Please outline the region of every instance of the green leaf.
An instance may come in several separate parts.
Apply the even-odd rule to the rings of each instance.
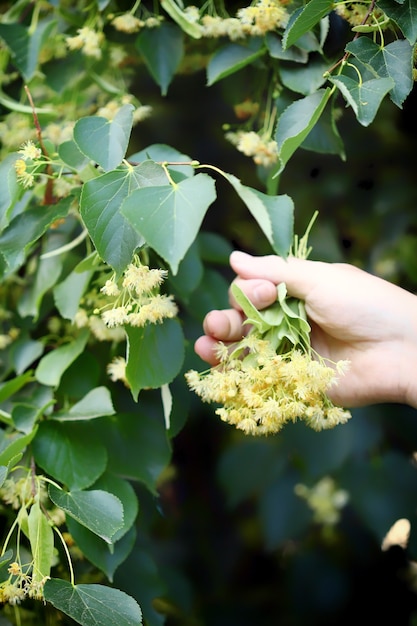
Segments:
[[[246,66],[251,64],[258,58],[265,54],[265,47],[256,50],[237,44],[231,43],[219,49],[211,58],[207,68],[207,85],[210,86],[222,79],[240,70]]]
[[[142,622],[142,612],[136,601],[125,593],[116,589],[96,584],[85,584],[75,585],[60,579],[50,579],[45,583],[44,592],[45,600],[83,626],[140,626]]]
[[[173,0],[161,0],[161,4],[164,9],[169,15],[178,25],[184,32],[195,39],[200,39],[202,36],[202,26],[199,24],[190,20],[185,12],[181,10],[177,3]]]
[[[19,24],[0,24],[0,36],[5,42],[12,54],[14,62],[26,81],[30,81],[33,77],[37,69],[40,50],[43,44],[47,39],[55,25],[55,21],[39,21],[35,29],[27,28]]]
[[[313,94],[324,84],[325,80],[324,74],[328,69],[329,63],[320,57],[314,57],[307,65],[283,64],[280,69],[280,74],[283,85],[292,91],[305,95]]]
[[[347,102],[350,104],[360,124],[365,127],[372,123],[382,101],[386,95],[394,86],[394,81],[390,78],[373,79],[361,83],[347,76],[341,75],[337,77],[329,77],[329,80],[337,86]]]
[[[71,321],[74,321],[75,316],[79,308],[80,300],[84,293],[86,288],[88,285],[93,274],[93,270],[89,270],[81,272],[76,269],[67,276],[67,277],[54,288],[53,292],[55,304],[62,317]]]
[[[21,193],[21,189],[17,181],[15,168],[16,156],[15,154],[8,154],[0,163],[0,183],[2,191],[0,198],[0,232],[9,222],[10,216],[12,208]]]
[[[111,452],[108,461],[108,471],[128,479],[144,483],[151,493],[157,494],[157,482],[160,475],[169,462],[171,453],[168,437],[163,419],[155,419],[153,412],[137,411],[133,413],[117,413],[114,417],[105,419],[104,425],[99,435],[106,446]]]
[[[0,487],[3,486],[4,483],[7,477],[8,473],[9,470],[7,466],[4,466],[0,465]]]
[[[40,341],[30,339],[29,335],[25,332],[22,331],[17,339],[10,348],[10,361],[17,375],[21,374],[38,359],[40,358],[43,353],[44,349],[43,343]]]
[[[49,485],[49,495],[54,504],[62,509],[70,516],[108,543],[112,543],[112,538],[119,529],[123,527],[123,507],[119,499],[112,494],[102,490],[78,491],[66,492],[53,485]]]
[[[7,270],[6,275],[15,271],[24,263],[26,254],[29,249],[45,232],[51,225],[55,221],[63,218],[67,215],[73,198],[68,197],[61,200],[58,204],[47,206],[39,206],[28,210],[14,218],[0,236],[0,255],[5,259]]]
[[[27,371],[22,374],[9,380],[6,382],[0,384],[0,403],[2,403],[12,396],[28,383],[33,380],[33,371]]]
[[[88,329],[81,329],[80,334],[71,343],[65,344],[55,349],[44,356],[40,361],[35,371],[35,378],[42,384],[57,387],[63,374],[66,370],[76,359],[83,351],[87,342],[89,335]]]
[[[74,129],[74,139],[81,153],[100,165],[106,171],[114,169],[121,163],[125,156],[129,141],[133,122],[133,113],[134,109],[133,105],[126,104],[118,110],[113,119],[109,120],[103,117],[97,116],[90,116],[79,119],[76,123]]]
[[[69,140],[62,143],[58,146],[58,153],[63,162],[73,168],[77,170],[82,170],[89,162],[89,158],[82,153],[79,148],[76,142],[72,140]]]
[[[283,38],[283,48],[285,49],[291,46],[303,35],[311,31],[318,22],[324,17],[331,12],[334,4],[332,0],[309,0],[302,9],[297,10],[293,13],[285,30]]]
[[[33,444],[34,457],[39,465],[50,475],[67,486],[71,489],[83,489],[92,485],[105,470],[108,458],[106,449],[102,443],[95,438],[95,428],[90,428],[88,422],[83,423],[62,423],[55,421],[45,421],[40,424],[38,434]]]
[[[123,525],[113,536],[113,541],[118,542],[123,535],[133,526],[137,517],[139,508],[138,499],[135,491],[131,484],[126,480],[109,472],[104,472],[94,485],[94,489],[100,489],[114,494],[122,503],[124,512]]]
[[[54,556],[54,540],[52,527],[40,507],[39,501],[35,501],[30,510],[28,517],[28,526],[29,538],[33,560],[32,581],[36,583],[41,582],[43,578],[50,575],[50,571]]]
[[[130,528],[127,532],[121,539],[115,540],[115,544],[109,544],[70,517],[67,517],[66,522],[68,531],[85,559],[89,561],[104,573],[110,582],[113,582],[115,572],[120,565],[124,562],[131,552],[134,546],[137,532],[135,528]]]
[[[301,145],[320,117],[331,95],[331,91],[327,88],[305,97],[290,104],[280,116],[278,120],[275,138],[278,144],[279,162],[279,166],[275,175],[279,175],[284,169],[286,164],[297,148]]]
[[[339,155],[342,160],[346,161],[346,155],[343,141],[336,125],[336,121],[334,111],[329,107],[327,107],[301,145],[302,149],[324,154],[334,154]]]
[[[368,37],[360,37],[346,45],[346,50],[354,55],[359,61],[365,65],[375,78],[391,77],[394,82],[394,86],[390,92],[390,96],[393,102],[400,108],[413,87],[412,67],[413,69],[413,50],[409,43],[405,40],[398,40],[382,47],[378,45]]]
[[[394,2],[391,0],[378,0],[378,7],[392,20],[397,24],[412,47],[417,42],[417,24],[415,4],[414,0],[406,0]]]
[[[182,153],[168,145],[156,143],[146,147],[146,148],[129,156],[129,162],[133,163],[138,162],[144,162],[151,159],[156,162],[166,162],[170,171],[178,172],[184,175],[184,177],[192,177],[194,174],[194,168],[191,164],[193,160],[186,154]],[[179,162],[179,165],[174,164]]]
[[[216,198],[215,185],[214,180],[206,174],[197,174],[195,177],[183,180],[176,184],[137,189],[124,201],[121,212],[128,220],[136,231],[144,237],[149,246],[155,250],[170,266],[173,273],[177,273],[179,264],[196,237],[208,208]]]
[[[55,285],[61,273],[63,261],[62,258],[40,258],[36,269],[36,273],[31,284],[23,293],[18,304],[18,311],[21,317],[33,317],[34,320],[37,320],[44,295]]]
[[[114,414],[115,412],[109,390],[106,387],[102,386],[91,390],[78,402],[74,404],[67,410],[63,409],[57,412],[52,416],[54,420],[65,421],[70,421],[89,420]]]
[[[151,75],[160,88],[163,96],[167,94],[168,88],[183,57],[184,51],[183,36],[183,32],[176,24],[172,24],[168,22],[162,22],[158,28],[150,29],[143,29],[136,39],[135,45],[142,57]]]
[[[255,219],[271,245],[275,253],[284,257],[288,255],[293,241],[294,209],[294,205],[292,200],[288,195],[274,196],[270,196],[252,188],[242,185],[240,181],[232,175],[227,174],[226,178],[232,185]]]
[[[122,503],[124,512],[124,526],[116,532],[112,539],[114,543],[110,545],[86,528],[68,516],[67,523],[68,529],[82,553],[88,560],[105,573],[109,580],[113,580],[114,573],[121,563],[123,563],[133,548],[136,535],[134,524],[138,511],[138,501],[135,491],[129,482],[121,478],[108,473],[106,473],[95,483],[94,488],[103,490],[111,493],[118,497]]]
[[[144,243],[144,239],[130,224],[120,211],[121,203],[137,189],[153,184],[166,184],[166,176],[162,167],[149,160],[140,165],[110,172],[88,182],[84,184],[80,201],[80,213],[91,238],[101,258],[120,274],[131,261],[135,249]]]
[[[21,436],[19,435],[11,438],[3,433],[0,437],[0,466],[8,466],[13,459],[18,457],[20,453],[24,451],[34,438],[37,432],[37,426],[30,433]]]
[[[142,328],[126,326],[127,342],[127,355],[126,376],[131,388],[132,395],[136,400],[140,390],[146,388],[158,388],[167,383],[171,382],[180,371],[184,357],[184,339],[182,329],[178,319],[167,319],[161,324],[149,324]]]
[[[301,63],[306,63],[308,59],[308,55],[307,52],[297,47],[292,47],[288,49],[284,49],[282,43],[282,37],[279,37],[275,32],[268,32],[265,36],[265,42],[267,46],[269,54],[273,58]]]

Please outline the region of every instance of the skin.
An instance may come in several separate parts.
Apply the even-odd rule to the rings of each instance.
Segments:
[[[295,258],[283,259],[275,255],[256,257],[236,251],[231,254],[230,264],[236,275],[235,281],[259,310],[273,303],[276,298],[276,285],[285,281],[289,295],[304,300],[311,331],[311,345],[320,355],[333,361],[350,360],[350,367],[328,394],[335,404],[348,408],[386,402],[407,404],[417,409],[417,296],[391,283],[348,264],[333,264]],[[209,311],[203,322],[204,335],[195,341],[195,352],[212,366],[216,364],[214,349],[218,341],[227,343],[239,340],[246,331],[243,313],[230,295],[231,309]]]

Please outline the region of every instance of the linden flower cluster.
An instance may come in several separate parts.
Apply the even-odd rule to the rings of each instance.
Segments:
[[[246,156],[252,157],[254,162],[258,165],[266,167],[273,165],[277,162],[278,156],[278,149],[277,142],[271,139],[269,135],[262,136],[254,131],[239,131],[237,132],[228,132],[225,136],[229,142],[236,146],[237,150],[241,152]]]
[[[33,186],[34,182],[34,174],[37,166],[33,167],[34,163],[42,157],[42,152],[40,148],[39,149],[31,139],[23,143],[17,153],[21,156],[16,160],[14,165],[18,182],[25,188],[29,188]]]
[[[334,9],[337,14],[348,22],[353,26],[358,26],[363,24],[365,19],[369,18],[369,3],[354,2],[350,3],[343,2],[339,2],[334,5]],[[379,21],[385,14],[381,11],[377,10],[372,13],[374,18]],[[379,26],[383,26],[382,22],[379,22]]]
[[[286,27],[289,18],[289,14],[284,6],[288,2],[284,0],[260,0],[252,6],[239,9],[235,17],[224,18],[220,16],[205,15],[201,19],[202,32],[203,36],[212,38],[229,37],[232,41],[249,36],[261,36],[270,31]]]
[[[38,600],[43,600],[43,589],[46,582],[50,577],[45,575],[40,581],[29,575],[32,565],[31,563],[25,569],[16,561],[11,563],[8,569],[9,576],[8,579],[0,584],[0,602],[15,605],[20,604],[26,597]]]
[[[316,483],[313,487],[309,488],[303,484],[299,484],[295,485],[295,493],[306,501],[314,513],[314,521],[327,526],[333,526],[339,522],[342,508],[346,505],[349,499],[349,495],[347,491],[339,488],[331,477],[325,476]]]
[[[106,281],[100,291],[106,296],[108,301],[94,311],[95,315],[99,314],[106,327],[111,328],[127,325],[142,327],[149,323],[153,324],[162,323],[164,319],[176,317],[178,310],[172,296],[159,293],[159,289],[167,275],[167,270],[153,269],[141,264],[137,255],[133,261],[126,269],[121,279],[117,282],[114,275]]]
[[[220,343],[217,355],[220,361],[218,366],[200,374],[193,370],[187,372],[186,379],[190,388],[206,402],[221,403],[222,407],[215,410],[221,419],[252,435],[265,435],[279,432],[286,423],[302,419],[315,431],[332,428],[338,424],[345,423],[351,417],[350,412],[333,405],[327,395],[327,391],[337,380],[336,372],[343,373],[346,363],[339,362],[335,370],[331,367],[327,366],[323,359],[313,360],[310,355],[296,348],[285,354],[277,354],[270,341],[260,338],[255,331],[249,334],[234,346],[232,352],[225,346]]]
[[[102,55],[101,45],[102,45],[104,38],[103,33],[95,30],[87,26],[81,28],[77,29],[77,34],[78,35],[66,38],[66,44],[71,51],[76,50],[80,50],[86,56],[100,59]]]

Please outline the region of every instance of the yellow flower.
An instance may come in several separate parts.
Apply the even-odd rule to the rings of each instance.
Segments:
[[[117,16],[111,22],[115,29],[119,31],[129,33],[133,33],[139,31],[145,24],[144,22],[136,17],[130,13],[125,13],[125,14]]]
[[[18,152],[22,155],[22,159],[25,160],[29,159],[34,160],[40,158],[42,153],[40,148],[36,147],[33,141],[29,140],[22,145]]]

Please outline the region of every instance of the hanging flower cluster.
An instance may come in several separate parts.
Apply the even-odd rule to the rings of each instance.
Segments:
[[[78,327],[89,326],[96,338],[105,341],[122,341],[125,337],[123,326],[143,327],[148,324],[162,323],[166,318],[174,318],[179,311],[172,295],[160,294],[160,287],[164,281],[168,272],[161,269],[153,269],[142,263],[139,256],[135,255],[133,259],[119,279],[114,273],[106,280],[98,292],[93,290],[84,298],[84,304],[94,309],[91,316],[85,308],[80,308],[76,315],[75,322]]]
[[[254,131],[240,131],[234,132],[229,132],[225,134],[226,139],[236,147],[238,151],[243,153],[246,156],[252,157],[254,162],[258,165],[268,167],[275,164],[278,159],[278,146],[276,141],[272,139],[268,134],[261,135]]]
[[[302,420],[315,431],[332,428],[336,425],[346,423],[351,416],[350,412],[334,405],[328,396],[328,390],[347,369],[349,362],[341,361],[332,364],[320,357],[312,348],[310,341],[310,327],[307,321],[303,301],[288,297],[285,284],[278,285],[277,302],[263,311],[258,311],[235,283],[232,287],[233,295],[246,316],[250,329],[247,335],[230,347],[219,342],[217,354],[219,365],[201,373],[193,370],[186,373],[186,380],[190,388],[205,402],[222,404],[215,412],[224,421],[251,435],[265,435],[279,432],[286,423]],[[297,256],[306,258],[308,251],[306,245],[307,232],[297,248]]]

